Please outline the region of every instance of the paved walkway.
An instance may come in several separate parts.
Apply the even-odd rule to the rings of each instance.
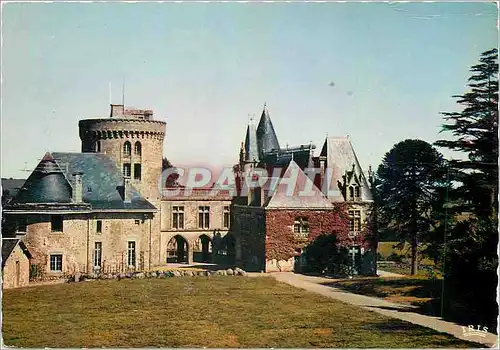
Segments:
[[[390,272],[385,271],[381,270],[377,270],[377,275],[381,277],[404,277],[404,275]]]
[[[296,287],[320,294],[324,296],[329,297],[370,310],[389,317],[395,318],[442,332],[450,334],[460,339],[480,343],[488,347],[492,347],[497,348],[498,340],[498,336],[487,332],[485,337],[474,335],[468,337],[464,336],[463,330],[462,326],[449,322],[444,321],[437,317],[428,316],[415,313],[410,311],[412,307],[405,305],[393,303],[378,298],[355,294],[343,291],[337,288],[321,285],[321,283],[332,281],[332,279],[321,277],[308,276],[284,272],[279,273],[270,274],[279,281],[284,282]]]

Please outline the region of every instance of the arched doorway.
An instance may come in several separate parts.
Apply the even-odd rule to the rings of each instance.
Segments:
[[[188,261],[187,257],[188,249],[188,244],[186,240],[180,235],[175,235],[177,236],[172,237],[168,243],[167,248],[167,263],[187,263]]]
[[[209,236],[203,234],[196,240],[193,251],[193,262],[212,262],[212,241]]]

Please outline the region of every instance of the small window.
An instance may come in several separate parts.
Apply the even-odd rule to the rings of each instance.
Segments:
[[[53,272],[62,272],[62,254],[54,254],[50,255],[50,271]]]
[[[101,141],[96,141],[95,146],[95,152],[100,153],[101,151]]]
[[[96,225],[96,232],[98,233],[102,233],[102,222],[101,220],[97,220]]]
[[[230,213],[229,206],[224,206],[223,217],[223,228],[229,228],[230,222]]]
[[[128,244],[128,254],[127,258],[128,266],[131,267],[135,267],[136,265],[136,245],[135,241],[129,241]]]
[[[102,259],[102,242],[95,242],[94,255],[94,267],[101,267]]]
[[[294,224],[293,229],[295,234],[301,236],[307,236],[309,233],[309,226],[308,219],[306,218],[297,218],[294,222]]]
[[[140,142],[138,141],[137,141],[134,146],[134,153],[135,155],[139,155],[139,157],[142,153],[142,147]]]
[[[359,210],[349,210],[348,215],[349,213],[349,231],[352,232],[359,232],[361,229],[361,211]]]
[[[52,216],[51,217],[51,231],[54,232],[63,232],[63,216],[61,215],[54,215]]]
[[[360,186],[356,186],[355,189],[355,194],[356,198],[360,198],[361,196],[360,191],[361,193],[360,188]]]
[[[130,156],[131,152],[131,145],[129,141],[126,141],[123,146],[123,154],[126,156]]]
[[[131,172],[131,165],[130,163],[127,163],[123,164],[123,176],[126,177],[130,178]]]
[[[210,227],[210,207],[208,206],[200,206],[199,209],[198,228],[207,229]]]
[[[173,206],[172,209],[172,228],[177,229],[183,229],[184,227],[184,206]]]
[[[141,164],[134,164],[134,180],[136,180],[140,181],[141,179]]]
[[[27,221],[26,217],[19,217],[17,221],[17,232],[23,233],[27,232]]]
[[[354,188],[355,187],[351,186],[349,188],[349,197],[350,199],[354,199]]]
[[[135,223],[136,225],[140,225],[141,221],[139,219],[135,219]]]

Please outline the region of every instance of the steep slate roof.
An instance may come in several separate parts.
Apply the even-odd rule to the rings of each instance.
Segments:
[[[270,152],[274,150],[278,150],[280,149],[277,137],[272,123],[268,112],[265,105],[256,131],[257,139],[258,151],[261,156],[264,153]]]
[[[13,200],[14,203],[71,203],[72,190],[70,185],[67,181],[62,171],[50,153],[46,153],[40,162],[28,178]]]
[[[279,181],[274,190],[264,205],[265,207],[277,209],[280,208],[302,208],[306,209],[323,208],[332,208],[333,206],[330,202],[312,182],[302,170],[295,161],[291,161],[287,169]],[[295,186],[292,193],[288,188],[287,182],[289,178],[296,178]],[[310,188],[310,185],[312,188],[308,196],[305,195],[299,196],[299,193]]]
[[[345,137],[331,137],[326,139],[321,152],[321,156],[326,156],[326,167],[332,169],[333,173],[330,184],[330,189],[340,190],[337,185],[337,181],[342,182],[342,176],[353,170],[353,164],[356,174],[361,178],[359,178],[361,185],[361,196],[363,201],[370,201],[373,199],[369,185],[363,172],[349,138]],[[340,192],[336,195],[328,198],[334,201],[344,201],[344,199]]]
[[[82,172],[83,192],[83,201],[91,204],[93,210],[108,210],[112,209],[125,210],[137,210],[154,211],[157,209],[131,186],[129,194],[131,201],[127,203],[123,201],[122,193],[123,189],[123,176],[121,171],[109,157],[103,154],[97,153],[51,153],[63,171],[68,182],[72,182],[72,174]]]
[[[2,192],[7,191],[8,191],[9,195],[11,196],[15,196],[19,190],[24,184],[26,181],[26,179],[18,179],[6,178],[2,178],[1,180]]]
[[[259,160],[259,156],[257,140],[257,136],[255,124],[251,121],[248,126],[245,141],[245,160],[248,161],[253,161],[258,162]]]
[[[26,254],[28,258],[31,258],[31,255],[25,244],[20,239],[10,238],[3,238],[2,241],[2,268],[4,267],[7,260],[10,255],[18,243],[25,254]]]

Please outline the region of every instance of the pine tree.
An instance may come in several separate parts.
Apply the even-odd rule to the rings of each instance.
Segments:
[[[462,108],[460,112],[443,112],[445,123],[442,130],[453,133],[454,140],[438,140],[435,145],[467,154],[467,159],[455,159],[450,162],[450,181],[449,200],[457,205],[447,213],[455,218],[447,231],[447,243],[441,247],[446,256],[445,282],[447,286],[444,305],[461,304],[468,310],[469,322],[479,322],[493,328],[496,322],[497,311],[496,294],[498,257],[496,253],[498,241],[498,198],[498,51],[494,49],[482,53],[478,64],[471,67],[472,76],[468,80],[469,91],[463,95],[453,96]],[[469,214],[464,220],[464,212]]]
[[[443,181],[443,173],[444,161],[442,155],[426,141],[408,139],[397,144],[386,154],[376,173],[377,187],[375,200],[378,213],[378,223],[381,229],[392,229],[398,232],[401,243],[408,242],[411,246],[411,275],[417,274],[418,247],[423,237],[432,230],[435,224],[433,213],[434,203],[439,200],[437,190]]]
[[[446,122],[443,126],[443,131],[451,132],[456,138],[452,140],[439,140],[434,145],[465,153],[469,156],[467,160],[452,159],[450,166],[452,170],[452,180],[457,182],[461,185],[452,194],[455,198],[460,199],[467,205],[461,206],[459,210],[470,210],[480,217],[496,215],[496,208],[498,208],[498,129],[498,51],[494,49],[485,52],[481,55],[480,63],[471,68],[472,75],[468,84],[470,91],[462,95],[453,96],[464,109],[460,112],[448,112],[442,113]]]

